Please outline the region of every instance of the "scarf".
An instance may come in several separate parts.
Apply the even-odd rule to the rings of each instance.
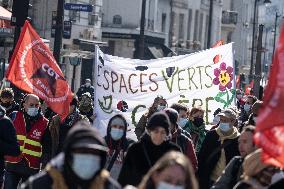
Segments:
[[[185,127],[184,129],[189,132],[190,132],[191,136],[192,135],[194,134],[198,136],[198,138],[194,145],[195,147],[195,151],[198,153],[201,148],[201,146],[205,138],[206,134],[206,132],[205,125],[201,125],[200,127],[196,127],[192,122],[193,121],[188,121],[188,122]]]
[[[67,127],[69,127],[69,128],[73,126],[79,118],[80,114],[79,116],[79,111],[77,108],[73,111],[75,112],[73,112],[67,116],[63,124],[64,125]]]

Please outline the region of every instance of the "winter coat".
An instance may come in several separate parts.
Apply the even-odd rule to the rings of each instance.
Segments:
[[[4,155],[17,156],[20,154],[20,149],[16,136],[16,132],[12,122],[7,116],[5,116],[0,119],[0,131],[1,129],[0,136],[0,186],[1,186],[4,170]]]
[[[178,127],[174,133],[172,133],[172,142],[178,145],[181,149],[183,153],[184,154],[188,157],[192,164],[192,166],[195,171],[196,172],[198,168],[198,164],[196,155],[192,140],[183,134],[182,129],[179,128]]]
[[[145,130],[145,128],[147,124],[148,119],[148,115],[147,114],[143,114],[139,120],[136,127],[135,128],[135,133],[139,141],[140,139],[143,134]]]
[[[153,144],[148,134],[144,134],[141,139],[141,141],[135,143],[130,146],[125,157],[120,174],[119,173],[118,181],[123,187],[127,185],[131,185],[136,186],[139,184],[143,177],[156,162],[159,159],[166,153],[170,151],[181,151],[179,147],[175,144],[169,141],[164,141],[161,145],[157,146],[158,145]]]
[[[55,158],[53,160],[46,168],[45,170],[29,178],[29,179],[26,183],[22,184],[21,189],[80,189],[119,189],[121,188],[119,184],[109,176],[109,174],[106,170],[102,170],[94,179],[89,185],[85,187],[79,186],[77,182],[73,179],[67,176],[63,173],[64,161],[64,154],[62,153]]]
[[[222,174],[216,182],[211,188],[212,189],[227,189],[232,188],[241,180],[240,178],[243,171],[242,170],[242,166],[243,158],[240,156],[236,156],[229,162],[225,170],[224,170]]]
[[[73,122],[72,124],[70,120],[70,124],[69,127],[67,122],[66,120],[67,118],[65,119],[63,123],[61,123],[61,119],[59,115],[54,116],[50,122],[49,126],[49,130],[51,135],[52,142],[52,146],[51,157],[55,157],[62,149],[63,144],[68,132],[72,127],[74,125],[79,121],[82,120],[87,120],[88,122],[88,118],[78,113],[77,119],[76,117],[75,120],[71,121]]]
[[[233,139],[228,139],[224,140],[222,146],[219,134],[217,133],[217,129],[208,132],[204,140],[198,155],[198,161],[199,165],[198,170],[198,174],[200,189],[207,189],[211,187],[212,182],[210,178],[211,175],[213,171],[221,156],[221,152],[224,148],[226,164],[228,164],[233,157],[239,155],[238,144],[238,137],[237,137]]]

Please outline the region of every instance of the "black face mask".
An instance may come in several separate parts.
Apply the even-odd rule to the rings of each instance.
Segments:
[[[4,106],[2,107],[7,108],[11,106],[11,102],[7,102],[5,103],[1,102],[1,106]]]
[[[195,117],[193,123],[194,125],[198,127],[202,126],[204,122],[203,118]]]

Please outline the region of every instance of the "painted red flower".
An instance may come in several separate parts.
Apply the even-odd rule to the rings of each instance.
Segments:
[[[227,67],[226,63],[222,62],[224,63],[221,63],[219,68],[214,69],[214,73],[215,77],[213,80],[213,84],[215,85],[219,85],[219,90],[221,91],[225,91],[227,87],[229,89],[233,88],[232,87],[233,73],[233,68],[230,66]]]

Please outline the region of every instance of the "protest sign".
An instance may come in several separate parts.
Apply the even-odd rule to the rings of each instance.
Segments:
[[[202,106],[205,111],[205,120],[207,123],[212,121],[213,117],[213,112],[218,108],[226,108],[230,106],[234,103],[235,91],[232,44],[228,44],[193,54],[162,58],[162,59],[145,60],[131,59],[118,57],[107,55],[97,49],[95,72],[96,73],[95,84],[96,91],[95,106],[97,117],[95,124],[105,136],[106,132],[106,127],[110,118],[117,113],[123,114],[132,128],[136,126],[140,118],[152,104],[154,99],[158,95],[162,95],[167,101],[169,106],[173,103],[177,102],[185,104],[190,108],[198,106]],[[217,63],[215,56],[219,57]]]

